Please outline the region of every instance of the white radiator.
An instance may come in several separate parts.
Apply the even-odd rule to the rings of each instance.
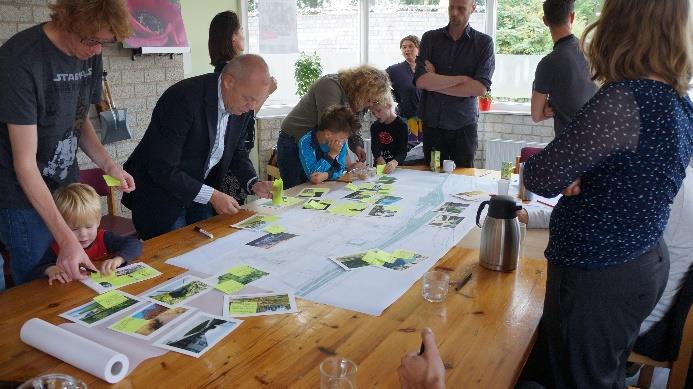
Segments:
[[[525,147],[545,147],[547,143],[519,140],[492,139],[486,141],[485,156],[485,169],[496,170],[500,170],[501,168],[502,162],[515,162],[515,158],[520,155],[521,149]]]

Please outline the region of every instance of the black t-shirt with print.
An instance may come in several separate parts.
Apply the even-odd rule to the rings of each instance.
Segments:
[[[401,117],[397,117],[392,123],[387,124],[377,121],[372,124],[370,129],[371,135],[371,148],[374,160],[381,156],[387,162],[395,159],[401,165],[405,160],[407,152],[408,126]]]
[[[78,177],[78,167],[76,157],[81,129],[91,104],[99,102],[101,96],[102,62],[101,54],[82,60],[63,54],[48,38],[41,24],[18,33],[0,47],[0,194],[0,208],[31,208],[30,204],[19,184],[14,168],[7,124],[36,125],[38,139],[36,159],[39,171],[51,192],[59,187],[76,181]]]

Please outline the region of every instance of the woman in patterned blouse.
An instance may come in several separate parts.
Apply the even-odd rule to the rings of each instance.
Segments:
[[[549,244],[545,252],[548,262],[547,290],[538,340],[525,375],[551,388],[624,388],[625,365],[641,324],[656,304],[666,284],[669,265],[666,247],[660,240],[669,214],[669,207],[681,184],[693,150],[693,105],[686,95],[693,71],[693,30],[689,0],[605,0],[599,20],[587,28],[583,37],[583,49],[589,59],[593,79],[601,84],[601,89],[580,111],[562,134],[526,163],[524,180],[528,189],[545,197],[564,194],[551,215]]]

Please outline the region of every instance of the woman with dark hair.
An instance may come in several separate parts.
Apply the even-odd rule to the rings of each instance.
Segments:
[[[420,43],[419,38],[414,35],[410,35],[401,39],[400,44],[401,53],[405,60],[399,63],[389,66],[386,70],[392,84],[393,93],[397,106],[397,114],[405,119],[409,128],[409,143],[413,146],[422,142],[422,131],[421,121],[417,115],[421,92],[414,84],[414,72],[416,65],[415,61],[419,51]]]
[[[244,41],[243,30],[237,14],[231,11],[224,11],[217,14],[211,21],[209,29],[208,48],[210,59],[210,63],[214,68],[214,73],[221,73],[225,65],[232,59],[244,51]],[[221,189],[223,192],[235,198],[241,205],[245,203],[247,194],[243,189],[243,187],[235,176],[229,173],[225,178]],[[246,150],[249,152],[254,148],[255,134],[254,120],[247,130],[245,144]],[[267,97],[276,90],[277,86],[276,80],[272,77],[268,95],[264,100],[258,102],[253,112],[253,116],[262,107]]]

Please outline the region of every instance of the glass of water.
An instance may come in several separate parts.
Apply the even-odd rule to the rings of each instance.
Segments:
[[[324,360],[320,365],[320,389],[356,389],[356,382],[357,364],[346,358],[339,356],[333,356]]]
[[[446,272],[438,271],[429,271],[423,275],[422,290],[422,294],[424,299],[430,302],[442,302],[446,297],[448,291],[449,281],[449,276]]]
[[[20,389],[86,389],[87,387],[84,382],[71,376],[63,374],[45,374],[47,375],[38,376],[27,381],[18,388]]]

